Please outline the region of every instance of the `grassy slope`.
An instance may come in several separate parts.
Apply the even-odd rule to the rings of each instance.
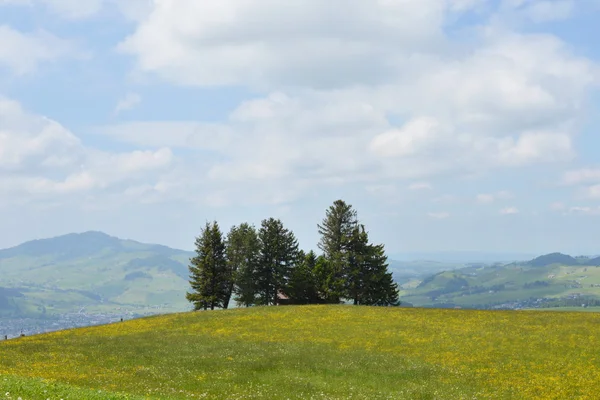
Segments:
[[[86,328],[23,338],[0,343],[0,386],[14,398],[20,395],[25,399],[64,398],[87,398],[88,391],[99,399],[125,398],[125,394],[161,399],[208,398],[247,399],[251,398],[378,399],[458,399],[462,398],[591,399],[600,391],[600,361],[597,356],[600,340],[600,315],[589,313],[515,312],[354,307],[350,306],[308,306],[304,307],[265,307],[224,311],[177,314],[147,318],[98,327]]]
[[[530,298],[553,297],[563,297],[576,293],[594,296],[600,298],[600,287],[591,287],[590,284],[600,284],[600,267],[578,266],[553,266],[543,267],[507,266],[492,268],[466,268],[455,271],[442,273],[431,282],[422,287],[404,290],[402,294],[402,299],[416,305],[428,305],[434,302],[427,296],[427,292],[443,287],[447,281],[454,275],[466,279],[471,287],[478,286],[489,287],[502,284],[506,285],[506,290],[490,293],[469,294],[467,290],[460,290],[440,296],[436,302],[450,302],[459,305],[478,305],[496,302],[521,300]],[[547,281],[550,285],[546,287],[525,289],[522,285],[536,281]],[[567,287],[577,281],[582,284],[581,288]]]
[[[45,306],[48,314],[56,314],[76,311],[84,305],[88,311],[114,311],[119,307],[133,310],[148,305],[169,304],[168,311],[181,311],[189,308],[184,296],[188,285],[187,281],[170,269],[163,269],[150,265],[133,269],[127,268],[127,263],[137,258],[152,257],[154,253],[147,251],[125,253],[117,252],[94,257],[85,257],[62,261],[47,262],[44,258],[21,256],[0,260],[0,286],[26,289],[25,298],[16,300],[20,303],[30,303],[40,306]],[[124,280],[125,275],[137,271],[148,273],[153,279]],[[74,291],[86,291],[106,298],[108,302],[103,303]],[[183,262],[187,254],[183,252],[178,256],[173,256],[172,259]],[[33,315],[38,314],[37,307],[30,307]]]

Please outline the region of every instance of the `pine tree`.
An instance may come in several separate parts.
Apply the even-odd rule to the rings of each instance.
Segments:
[[[328,297],[330,302],[339,303],[345,291],[346,281],[345,271],[347,268],[349,245],[358,223],[356,211],[342,200],[337,200],[328,209],[322,223],[318,225],[318,231],[321,236],[318,246],[323,252],[328,264],[330,275],[328,281]]]
[[[216,221],[211,224],[207,222],[200,236],[196,238],[196,256],[190,259],[190,284],[193,291],[186,293],[186,299],[192,303],[195,310],[206,309],[210,308],[212,311],[216,307],[225,307],[225,303],[228,289],[231,283],[231,279],[227,267],[225,256],[225,246],[220,229]]]
[[[368,254],[369,252],[368,236],[362,224],[360,227],[355,227],[348,242],[347,251],[345,255],[345,259],[343,272],[344,276],[344,297],[352,300],[354,305],[364,304],[366,281],[369,277],[369,271],[370,267]]]
[[[398,297],[398,289],[397,285],[393,280],[392,274],[388,270],[388,264],[383,245],[374,245],[369,243],[368,234],[362,224],[360,228],[356,228],[349,245],[347,268],[345,272],[346,280],[345,293],[347,298],[352,299],[355,305],[378,305],[383,306],[399,304]]]
[[[228,290],[227,296],[229,300],[234,290],[236,295],[235,300],[240,305],[249,306],[254,304],[256,300],[255,297],[256,290],[255,283],[255,270],[257,266],[260,247],[258,236],[256,230],[253,226],[243,222],[239,227],[237,226],[232,227],[227,237],[226,250],[228,269],[229,273],[232,277],[232,282]]]
[[[392,274],[388,269],[389,265],[387,262],[388,258],[385,254],[384,245],[369,245],[368,250],[368,278],[365,282],[365,286],[363,290],[363,304],[382,306],[397,306],[400,304],[398,290],[398,285],[394,282]]]
[[[270,217],[269,219],[263,220],[258,234],[260,242],[260,251],[259,262],[256,269],[256,277],[255,282],[257,290],[257,303],[265,305],[274,304],[278,304],[279,300],[279,293],[286,291],[291,271],[298,261],[299,257],[298,243],[293,233],[284,227],[281,221]]]
[[[315,269],[317,262],[317,256],[313,251],[311,251],[305,255],[302,251],[300,255],[301,262],[293,268],[286,293],[293,304],[312,304],[323,303],[319,296],[315,274]]]
[[[336,278],[335,273],[332,267],[332,263],[329,262],[324,255],[317,256],[317,258],[313,273],[315,281],[318,297],[323,303],[332,304],[338,304],[340,301],[340,291],[335,289],[336,285],[332,283]]]

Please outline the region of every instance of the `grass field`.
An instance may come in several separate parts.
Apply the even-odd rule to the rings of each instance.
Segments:
[[[600,314],[567,312],[526,312],[355,307],[351,306],[307,306],[303,307],[262,307],[221,311],[176,314],[140,319],[104,326],[64,331],[0,342],[0,398],[15,399],[182,399],[470,399],[596,399],[600,389]]]

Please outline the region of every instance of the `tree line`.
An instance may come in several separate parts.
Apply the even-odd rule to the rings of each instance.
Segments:
[[[322,223],[317,225],[320,238],[318,246],[322,253],[318,255],[313,251],[305,252],[299,249],[299,244],[293,232],[285,227],[279,219],[269,218],[262,221],[259,229],[247,223],[233,226],[225,237],[216,221],[207,223],[195,241],[196,255],[190,259],[190,290],[185,296],[193,305],[195,310],[222,308],[227,308],[232,297],[239,306],[294,304],[338,304],[347,300],[356,305],[369,305],[388,306],[399,305],[398,288],[389,270],[383,244],[376,245],[369,242],[368,233],[360,222],[353,207],[342,200],[337,200],[328,209]]]

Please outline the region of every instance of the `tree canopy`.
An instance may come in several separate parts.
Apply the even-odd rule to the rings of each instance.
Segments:
[[[192,291],[186,295],[196,310],[202,309],[227,308],[232,296],[240,306],[264,305],[340,303],[346,301],[358,305],[399,306],[398,287],[388,269],[388,263],[383,244],[371,244],[365,226],[359,223],[357,212],[342,200],[336,200],[327,210],[322,223],[317,225],[320,238],[318,247],[323,253],[319,255],[311,250],[307,253],[299,249],[299,244],[293,232],[284,226],[281,220],[273,218],[264,219],[259,229],[247,223],[232,227],[224,240],[217,223],[207,224],[196,241],[196,256],[190,260],[190,283]]]

